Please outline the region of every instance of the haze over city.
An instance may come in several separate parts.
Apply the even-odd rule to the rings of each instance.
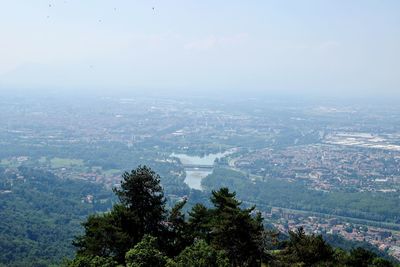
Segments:
[[[255,92],[270,93],[347,96],[398,96],[400,89],[400,30],[399,1],[212,1],[107,1],[103,0],[2,1],[0,12],[0,91],[19,89],[41,91],[53,90],[87,92],[169,92]]]

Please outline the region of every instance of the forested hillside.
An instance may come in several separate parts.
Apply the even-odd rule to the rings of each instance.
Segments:
[[[0,266],[46,266],[53,264],[60,263],[62,258],[74,256],[72,241],[75,236],[81,233],[80,223],[90,214],[109,209],[113,198],[112,193],[99,185],[79,180],[63,180],[47,172],[30,168],[8,169],[1,168],[0,174]]]

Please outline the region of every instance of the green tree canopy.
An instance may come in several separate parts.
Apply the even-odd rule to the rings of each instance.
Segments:
[[[126,266],[129,267],[162,267],[166,265],[168,259],[157,247],[157,238],[153,237],[149,235],[145,235],[139,243],[135,245],[133,249],[129,250],[126,254]]]
[[[120,204],[114,205],[113,209],[108,213],[90,216],[83,224],[85,232],[82,236],[77,237],[74,243],[78,250],[78,256],[89,256],[111,257],[119,263],[124,263],[126,252],[142,240],[143,236],[147,234],[157,236],[161,235],[165,230],[164,224],[166,216],[165,201],[161,185],[159,176],[149,168],[145,166],[139,166],[137,169],[124,173],[120,189],[113,189],[119,198]]]
[[[135,218],[123,205],[115,205],[111,212],[98,215],[92,215],[88,217],[87,221],[82,224],[85,230],[85,234],[76,238],[74,244],[78,249],[77,254],[80,256],[88,256],[111,257],[120,262],[124,259],[126,250],[129,249],[136,238],[129,235],[132,231],[125,231],[130,226],[135,225]]]
[[[289,240],[286,247],[281,254],[283,260],[292,264],[303,264],[306,266],[314,266],[314,265],[326,262],[331,262],[334,258],[334,252],[332,248],[322,239],[322,236],[306,235],[303,228],[299,228],[295,231],[289,231]]]
[[[130,173],[126,172],[122,175],[121,188],[115,188],[114,191],[119,198],[120,202],[134,214],[137,219],[136,232],[140,234],[151,234],[155,235],[159,233],[161,229],[161,223],[165,218],[166,209],[165,208],[165,200],[163,190],[160,184],[160,176],[146,166],[139,166],[138,168],[131,171]]]
[[[72,262],[67,262],[66,265],[70,267],[113,267],[117,266],[117,262],[116,262],[110,258],[105,258],[97,256],[91,257],[93,256],[80,256],[71,261]]]
[[[190,232],[193,237],[197,237],[201,239],[203,239],[209,242],[210,240],[209,235],[210,235],[209,231],[210,227],[210,219],[211,214],[209,210],[202,204],[197,203],[189,212],[189,217],[188,221]]]
[[[203,240],[197,240],[193,245],[188,247],[183,250],[175,260],[176,264],[175,267],[188,267],[186,266],[195,267],[229,267],[229,259],[224,251],[216,250],[209,245]]]
[[[221,188],[220,190],[212,192],[211,201],[214,207],[209,209],[201,204],[196,204],[189,213],[188,225],[192,235],[197,238],[203,239],[218,250],[226,252],[232,266],[255,266],[260,264],[263,252],[263,235],[264,231],[262,223],[263,220],[260,214],[254,212],[254,207],[247,209],[240,208],[241,202],[237,200],[235,192],[230,192],[228,188]]]
[[[186,203],[186,200],[184,200],[179,202],[173,207],[169,213],[168,219],[166,223],[167,227],[167,230],[164,235],[164,241],[161,243],[165,243],[166,250],[169,256],[173,257],[177,255],[186,247],[193,243],[193,237],[190,233],[190,228],[189,230],[188,224],[185,219],[185,214],[181,211]]]

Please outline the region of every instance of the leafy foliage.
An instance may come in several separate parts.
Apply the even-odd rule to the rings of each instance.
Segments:
[[[229,267],[229,259],[224,251],[214,249],[213,247],[209,245],[203,240],[198,240],[192,245],[186,248],[182,251],[178,257],[176,257],[175,262],[176,262],[174,266],[179,267],[191,266],[196,267]]]
[[[88,214],[106,210],[110,207],[113,197],[111,193],[100,186],[92,183],[79,180],[65,180],[39,169],[25,168],[0,170],[0,184],[4,193],[0,193],[0,266],[3,262],[7,266],[47,266],[53,263],[59,263],[62,258],[73,256],[74,250],[72,243],[73,237],[81,233],[80,223]],[[93,195],[95,200],[91,203],[81,201],[88,195]]]
[[[113,267],[117,265],[117,263],[110,258],[105,258],[97,256],[92,257],[88,256],[80,256],[71,261],[64,262],[63,265],[73,267]]]
[[[333,250],[322,238],[322,236],[306,235],[302,227],[293,232],[289,232],[290,237],[285,249],[280,253],[280,256],[285,262],[293,264],[298,263],[302,263],[306,266],[312,266],[314,265],[333,261]]]
[[[146,235],[133,249],[129,250],[126,254],[126,267],[144,267],[151,266],[158,267],[165,266],[167,262],[167,257],[162,254],[156,247],[156,238],[148,235]]]

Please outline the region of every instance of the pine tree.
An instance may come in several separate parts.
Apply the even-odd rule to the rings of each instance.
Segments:
[[[241,202],[236,199],[236,194],[231,192],[226,188],[222,188],[218,191],[213,191],[211,201],[216,208],[212,210],[211,231],[211,244],[217,248],[226,251],[229,258],[233,266],[259,266],[261,263],[263,239],[263,231],[262,218],[260,214],[255,217],[251,216],[255,208],[245,209],[240,208]]]
[[[83,224],[85,231],[83,235],[75,239],[74,244],[77,248],[78,256],[90,256],[111,257],[119,263],[123,263],[125,259],[125,253],[141,241],[144,235],[162,236],[166,230],[164,225],[166,214],[164,197],[159,176],[149,168],[145,166],[139,166],[137,169],[124,173],[120,189],[113,189],[119,198],[120,204],[114,206],[111,212],[100,215],[91,216]]]
[[[207,241],[208,243],[210,240],[210,219],[211,219],[210,215],[210,211],[202,204],[197,203],[192,209],[189,213],[188,226],[190,230],[191,235],[195,238],[199,238]]]
[[[114,191],[117,195],[121,203],[130,211],[134,214],[138,221],[135,231],[141,236],[145,234],[150,234],[156,236],[162,229],[162,221],[164,221],[166,212],[165,205],[165,200],[162,188],[160,184],[160,176],[146,166],[140,166],[136,169],[131,171],[130,173],[126,172],[122,175],[121,188],[119,189],[115,188]]]
[[[115,205],[112,211],[108,213],[97,215],[93,215],[88,217],[87,221],[82,224],[85,230],[85,234],[76,238],[73,244],[78,248],[77,255],[80,256],[88,256],[111,257],[120,262],[124,260],[124,256],[127,249],[131,248],[132,239],[124,229],[125,221],[132,221],[128,218],[131,214],[121,205]],[[128,224],[132,226],[132,223],[126,223]]]
[[[164,238],[161,242],[165,248],[168,256],[173,257],[177,256],[183,249],[193,243],[193,239],[190,233],[190,229],[189,229],[187,221],[185,219],[185,215],[182,210],[186,203],[186,200],[179,202],[173,207],[169,213],[168,220],[166,223],[167,227]]]
[[[289,240],[286,247],[282,253],[282,259],[286,262],[293,264],[303,264],[306,266],[313,266],[317,264],[320,264],[333,261],[334,257],[334,252],[331,246],[328,245],[323,239],[321,235],[306,235],[304,229],[300,227],[295,231],[289,231]]]

